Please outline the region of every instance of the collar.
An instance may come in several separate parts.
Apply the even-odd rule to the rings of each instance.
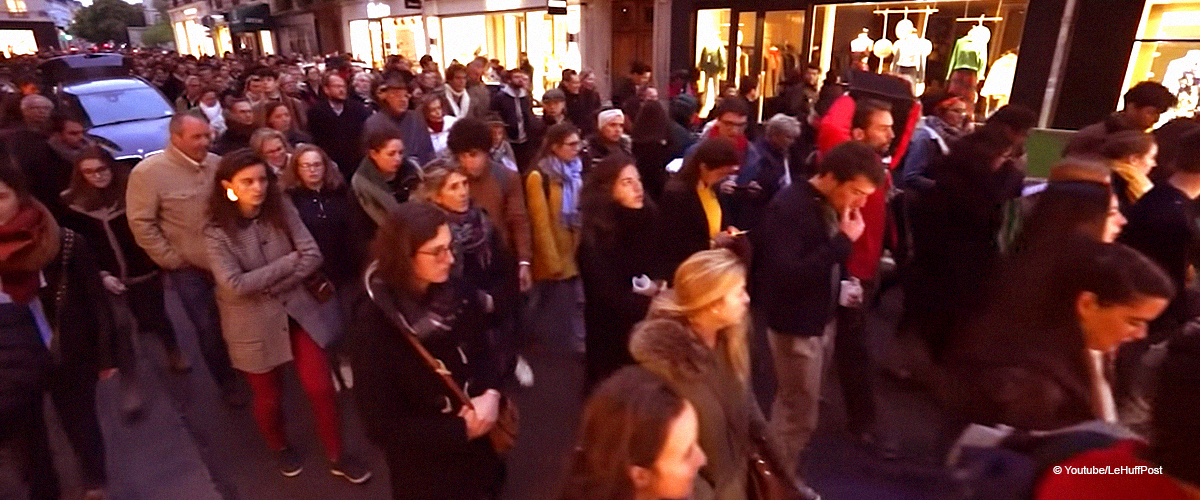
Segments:
[[[203,162],[198,162],[193,159],[171,144],[167,147],[166,152],[175,156],[184,161],[186,165],[198,171],[204,170]]]

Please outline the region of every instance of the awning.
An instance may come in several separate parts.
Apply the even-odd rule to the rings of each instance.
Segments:
[[[230,32],[235,33],[264,30],[271,29],[271,20],[269,4],[256,4],[237,8],[229,12],[227,16]]]

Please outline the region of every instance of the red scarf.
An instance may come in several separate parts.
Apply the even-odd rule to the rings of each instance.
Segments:
[[[0,227],[0,280],[3,292],[10,296],[15,303],[28,304],[36,295],[40,285],[39,274],[41,270],[58,252],[57,231],[47,231],[46,216],[36,205],[30,204],[24,207],[8,222]],[[54,238],[53,242],[44,240]]]
[[[733,141],[736,149],[741,160],[744,161],[749,142],[745,135],[741,134],[737,139]],[[709,130],[706,138],[712,138],[720,136],[718,124],[714,124]]]
[[[432,133],[438,133],[442,132],[445,122],[444,120],[440,122],[429,122],[428,125]]]

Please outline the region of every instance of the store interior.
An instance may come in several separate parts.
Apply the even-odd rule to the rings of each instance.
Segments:
[[[1160,117],[1160,124],[1180,116],[1190,117],[1200,110],[1200,1],[1156,1],[1152,0],[1147,3],[1133,48],[1122,94],[1129,88],[1142,81],[1159,81],[1178,96],[1178,104]]]

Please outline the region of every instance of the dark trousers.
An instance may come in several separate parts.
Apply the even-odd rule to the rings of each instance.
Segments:
[[[527,140],[523,143],[510,142],[514,155],[514,159],[522,176],[530,171],[533,167],[532,163],[540,145],[533,140]]]
[[[148,280],[128,285],[125,294],[118,296],[108,294],[116,319],[114,326],[114,333],[120,336],[118,340],[118,364],[123,374],[136,374],[136,357],[131,336],[137,333],[134,328],[139,331],[153,333],[158,336],[167,352],[178,351],[179,347],[175,331],[166,314],[164,295],[164,281],[166,277],[162,275],[157,275]],[[136,319],[136,326],[131,320]]]
[[[866,328],[867,306],[872,303],[876,289],[875,282],[863,282],[863,305],[855,308],[837,307],[837,332],[834,339],[833,355],[844,396],[848,421],[847,428],[856,434],[870,430],[874,424],[876,409],[874,398],[874,388],[875,364],[870,353]]]
[[[231,366],[226,346],[222,336],[214,292],[214,283],[208,271],[192,267],[187,267],[166,272],[180,297],[187,315],[195,328],[201,352],[212,376],[219,386],[227,390],[236,382],[236,373]]]

